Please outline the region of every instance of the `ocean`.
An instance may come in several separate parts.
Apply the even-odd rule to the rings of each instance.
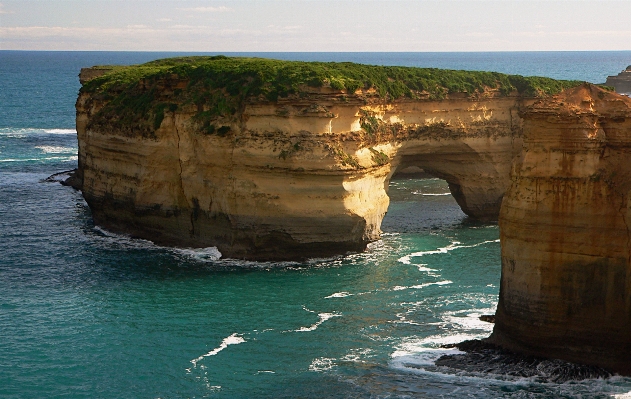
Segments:
[[[442,179],[394,178],[389,189],[391,203],[382,228],[385,235],[362,253],[302,262],[265,263],[220,259],[216,249],[167,248],[109,232],[94,225],[88,208],[79,191],[43,180],[52,174],[77,167],[77,153],[74,106],[79,85],[77,76],[81,67],[106,64],[132,64],[185,53],[123,52],[36,52],[0,51],[0,398],[557,398],[631,398],[631,378],[617,376],[554,384],[539,379],[454,370],[433,364],[436,358],[455,351],[440,346],[489,335],[493,325],[479,320],[480,315],[494,313],[498,297],[500,270],[500,249],[498,225],[471,221],[460,210]],[[631,52],[521,52],[513,53],[247,53],[231,54],[299,60],[352,61],[361,63],[494,71],[600,82],[631,64]]]

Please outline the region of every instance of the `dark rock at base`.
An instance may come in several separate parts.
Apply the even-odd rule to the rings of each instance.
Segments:
[[[77,169],[70,170],[56,173],[42,180],[42,182],[57,182],[65,186],[69,186],[77,190],[80,190],[82,185],[82,179]]]
[[[617,75],[613,76],[609,76],[606,81],[605,85],[613,87],[617,93],[631,93],[631,65],[627,67],[627,68]]]
[[[481,315],[479,318],[479,320],[486,322],[493,323],[495,323],[495,315]]]
[[[521,377],[533,377],[541,382],[561,383],[586,379],[607,378],[612,376],[611,372],[596,366],[581,365],[556,359],[548,359],[530,356],[526,356],[507,351],[497,346],[482,340],[468,340],[458,344],[445,346],[458,349],[467,353],[442,356],[435,362],[436,366],[444,366],[464,371]]]

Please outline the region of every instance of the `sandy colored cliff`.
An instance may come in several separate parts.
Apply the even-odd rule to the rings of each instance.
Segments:
[[[354,64],[294,63],[269,60],[210,57],[198,64],[195,58],[159,61],[134,68],[113,67],[114,73],[90,80],[84,85],[77,102],[77,126],[79,141],[79,176],[82,180],[82,190],[97,224],[163,244],[196,247],[217,246],[224,256],[254,259],[298,259],[359,251],[380,236],[380,226],[389,204],[387,193],[389,180],[396,169],[415,165],[447,181],[456,200],[468,215],[482,219],[497,219],[503,194],[508,186],[511,161],[520,152],[522,127],[519,111],[536,93],[574,84],[539,78],[534,79],[490,73],[361,66]]]
[[[516,164],[511,185],[505,196],[500,215],[500,229],[502,252],[502,273],[500,298],[492,341],[516,351],[548,357],[556,357],[580,363],[598,365],[620,373],[631,374],[631,201],[631,99],[586,84],[553,98],[536,103],[524,115],[524,148],[522,162]]]

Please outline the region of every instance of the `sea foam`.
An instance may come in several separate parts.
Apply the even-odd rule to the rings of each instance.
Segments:
[[[233,333],[233,334],[223,339],[220,346],[201,356],[195,359],[190,360],[194,367],[197,367],[197,362],[202,361],[205,357],[214,356],[220,352],[225,349],[230,345],[235,345],[240,344],[246,342],[244,338],[243,338],[237,333]]]
[[[399,262],[406,264],[411,264],[411,257],[421,257],[426,255],[439,254],[444,254],[457,249],[467,248],[471,248],[479,246],[490,243],[496,243],[501,241],[498,239],[496,240],[489,240],[474,244],[470,245],[458,245],[462,243],[455,241],[451,243],[451,244],[445,247],[439,248],[435,250],[421,251],[410,254],[405,256],[398,259]]]

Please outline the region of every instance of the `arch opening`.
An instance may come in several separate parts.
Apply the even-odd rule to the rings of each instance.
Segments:
[[[462,210],[450,191],[449,184],[445,179],[427,172],[416,166],[397,169],[389,180],[387,191],[390,201],[386,215],[382,221],[381,229],[384,234],[395,233],[410,233],[447,228],[461,224],[466,221],[471,220]]]

